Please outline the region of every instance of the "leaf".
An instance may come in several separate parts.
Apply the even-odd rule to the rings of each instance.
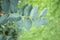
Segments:
[[[24,32],[24,28],[22,27],[23,28],[18,28],[20,33]]]
[[[6,36],[6,40],[10,40],[9,39],[11,40],[11,36]]]
[[[31,4],[27,6],[24,10],[24,16],[30,16],[31,8],[32,10],[32,5]]]
[[[0,34],[0,40],[2,40],[2,34]]]
[[[10,0],[10,10],[12,13],[16,13],[18,9],[18,0]]]
[[[21,20],[16,22],[16,27],[18,27],[18,30],[21,32],[25,31],[24,30],[24,23],[22,18]]]
[[[17,26],[19,30],[19,32],[23,32],[24,30],[24,26],[23,22],[19,21],[18,20]]]
[[[44,17],[45,16],[47,12],[47,8],[45,8],[41,11],[40,16],[40,17]]]
[[[38,17],[32,18],[34,26],[35,25],[36,26],[40,26],[48,24],[47,18],[46,20],[44,17],[46,15],[47,9],[46,8],[41,12],[40,17]]]
[[[21,18],[19,14],[17,13],[12,13],[14,14],[10,14],[9,19],[9,20],[13,22],[14,20],[15,22],[21,20]]]
[[[38,6],[35,6],[31,11],[30,16],[33,18],[38,17]]]
[[[17,13],[12,13],[14,14],[10,14],[9,17],[17,17],[21,16]]]
[[[39,19],[41,18],[33,18],[32,20],[34,25],[36,26],[40,26],[48,24],[48,23],[47,19],[43,18]]]
[[[32,26],[32,22],[30,18],[24,18],[24,25],[27,30],[31,30],[30,29]]]
[[[23,18],[25,19],[21,19],[21,20],[16,22],[16,25],[18,28],[23,30],[24,26],[28,31],[30,29],[32,25],[32,21],[28,18]]]
[[[35,26],[40,26],[40,18],[33,18],[32,21]]]
[[[1,16],[0,19],[0,26],[2,23],[2,25],[6,23],[8,20],[8,18],[9,14],[5,14]]]
[[[46,18],[42,17],[41,19],[40,17],[40,21],[41,21],[43,25],[47,25],[48,24],[48,20]]]
[[[19,12],[22,17],[24,15],[24,11],[25,7],[29,4],[26,4],[22,6]]]
[[[2,4],[1,2],[2,11],[7,12],[9,12],[9,8],[10,4],[9,0],[3,0]]]
[[[16,22],[16,26],[20,28],[24,27],[23,19],[20,20]]]

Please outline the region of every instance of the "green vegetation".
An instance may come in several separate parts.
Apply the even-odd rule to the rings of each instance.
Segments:
[[[0,7],[0,40],[60,40],[60,0],[19,0],[21,1],[15,0],[0,0],[0,5],[1,3]],[[3,13],[2,15],[1,13],[2,11]]]
[[[45,9],[45,7],[49,9],[47,14],[46,17],[49,21],[49,24],[45,26],[42,26],[37,28],[33,26],[30,31],[25,30],[23,34],[21,36],[20,38],[19,36],[20,40],[60,40],[60,0],[28,0],[28,3],[34,5],[32,6],[37,5],[38,5],[39,8],[37,8],[41,11],[44,7]]]

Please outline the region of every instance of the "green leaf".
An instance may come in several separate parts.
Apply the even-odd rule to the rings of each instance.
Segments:
[[[9,10],[10,3],[9,0],[3,0],[2,4],[1,2],[2,11],[6,12],[10,11]]]
[[[9,19],[9,20],[13,22],[14,20],[15,22],[21,20],[21,18],[19,14],[17,13],[12,13],[14,14],[10,14]]]
[[[41,11],[40,16],[40,17],[44,17],[47,13],[47,8],[45,8]]]
[[[2,34],[0,34],[0,40],[2,40]]]
[[[32,5],[31,4],[27,6],[24,10],[24,16],[30,16],[31,8],[32,10]]]
[[[12,13],[16,13],[18,9],[18,0],[10,0],[10,10]]]
[[[29,4],[26,4],[22,6],[19,12],[22,17],[24,15],[24,11],[25,7]]]
[[[6,36],[6,40],[11,40],[11,36]]]
[[[20,28],[19,30],[21,33],[24,32],[24,28]]]
[[[17,17],[21,16],[17,13],[12,13],[14,14],[10,14],[9,17]]]
[[[24,30],[24,23],[22,18],[21,20],[16,22],[16,27],[18,27],[18,30],[21,32],[25,31]]]
[[[20,28],[24,27],[23,19],[20,20],[16,22],[16,26]]]
[[[40,18],[33,18],[32,21],[35,26],[40,26]]]
[[[25,31],[24,30],[24,23],[22,18],[21,20],[16,22],[16,27],[18,27],[18,30],[21,32]]]
[[[38,17],[38,6],[35,6],[32,10],[30,14],[31,17],[33,18]]]
[[[48,24],[48,20],[46,18],[42,17],[43,18],[40,18],[41,23],[42,21],[42,25],[47,25]]]
[[[24,18],[24,25],[27,30],[31,30],[30,29],[32,26],[32,22],[30,18]]]
[[[47,25],[48,23],[47,19],[43,18],[33,18],[32,20],[34,25],[37,26]]]
[[[5,24],[8,20],[8,18],[9,14],[5,14],[1,16],[0,19],[0,25],[3,24]]]

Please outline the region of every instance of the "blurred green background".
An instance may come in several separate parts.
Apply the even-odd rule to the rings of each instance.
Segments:
[[[34,27],[34,24],[32,27],[30,30],[30,31],[25,30],[20,36],[18,40],[60,40],[60,0],[21,0],[21,3],[20,1],[18,5],[20,5],[17,7],[20,7],[25,4],[28,3],[28,4],[32,4],[34,8],[35,5],[38,5],[39,13],[41,12],[43,8],[48,8],[48,11],[46,17],[47,18],[49,22],[48,25],[46,25],[39,27]]]

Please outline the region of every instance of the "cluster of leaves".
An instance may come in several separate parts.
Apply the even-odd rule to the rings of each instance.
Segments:
[[[47,11],[47,8],[44,8],[43,11],[41,12],[40,15],[38,16],[38,6],[32,7],[32,5],[31,4],[28,5],[28,4],[26,4],[21,7],[21,9],[19,10],[19,13],[18,12],[16,12],[17,9],[15,9],[16,8],[17,4],[16,5],[13,5],[15,3],[15,1],[17,1],[17,0],[15,0],[13,1],[13,0],[11,0],[9,1],[9,0],[5,0],[3,1],[2,6],[1,6],[3,11],[8,12],[11,9],[11,12],[14,12],[14,13],[11,14],[8,13],[8,14],[6,13],[0,16],[0,28],[2,29],[0,31],[2,32],[0,34],[1,37],[0,38],[1,40],[16,40],[16,37],[17,37],[19,31],[21,32],[22,31],[26,28],[28,30],[32,27],[32,24],[34,24],[35,26],[41,26],[41,25],[44,25],[48,23],[47,19],[45,17]],[[3,34],[5,34],[6,37],[5,38],[3,37],[3,39],[2,39]],[[9,8],[7,8],[9,3]],[[10,1],[12,1],[10,2]],[[10,7],[10,6],[12,6]],[[11,8],[9,9],[9,8]],[[8,2],[7,1],[8,1]],[[11,4],[11,5],[10,5]],[[8,10],[9,9],[9,10]],[[16,12],[16,13],[15,12]],[[13,39],[14,38],[14,39]]]
[[[48,8],[48,13],[46,17],[48,18],[49,22],[48,26],[40,27],[40,28],[36,28],[33,26],[33,28],[28,32],[28,31],[26,31],[22,34],[22,36],[20,37],[21,40],[60,40],[60,0],[38,0],[38,1],[37,0],[29,0],[29,3],[33,4],[34,5],[38,4],[38,6],[39,8],[38,9],[40,10],[43,9],[44,7],[47,7]],[[46,5],[44,6],[44,5]],[[24,36],[24,37],[23,36]],[[27,37],[28,36],[28,37]],[[27,37],[27,38],[26,37]]]
[[[10,35],[10,31],[11,31],[11,36],[14,31],[13,31],[15,29],[16,32],[18,32],[20,30],[21,31],[24,30],[25,27],[28,30],[31,28],[32,24],[34,24],[35,26],[41,26],[41,25],[44,25],[47,24],[47,20],[44,17],[47,10],[47,9],[44,9],[43,12],[40,14],[40,16],[38,17],[38,7],[36,6],[31,10],[32,7],[32,5],[29,5],[26,8],[24,8],[26,5],[24,5],[20,10],[19,14],[18,13],[13,13],[13,14],[5,14],[0,17],[1,20],[0,21],[1,28],[5,29],[3,31],[5,31],[6,30],[7,31],[8,30],[8,35]],[[25,12],[23,13],[23,11]],[[30,11],[32,11],[30,12]],[[10,31],[9,30],[10,29]],[[18,30],[18,29],[20,29]],[[12,30],[12,31],[11,30]],[[16,34],[16,33],[15,34]]]
[[[0,0],[0,5],[2,10],[0,11],[7,12],[17,12],[18,6],[18,0]]]

